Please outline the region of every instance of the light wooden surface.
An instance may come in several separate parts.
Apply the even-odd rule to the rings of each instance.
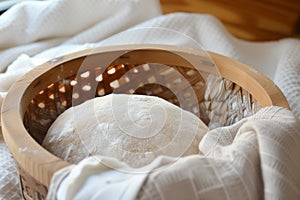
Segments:
[[[300,0],[264,0],[262,1],[254,0],[179,0],[160,0],[161,2],[163,13],[181,12],[204,13],[212,14],[222,21],[226,27],[231,33],[239,38],[254,41],[259,41],[274,40],[287,37],[291,37],[300,38]]]

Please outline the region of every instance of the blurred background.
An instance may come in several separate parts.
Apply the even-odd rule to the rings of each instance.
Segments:
[[[209,13],[220,19],[231,33],[237,37],[248,40],[255,41],[274,40],[286,37],[291,37],[300,38],[300,0],[222,0],[159,0],[161,1],[163,13],[168,13],[181,11],[182,12]]]
[[[229,31],[234,35],[239,38],[251,41],[263,41],[276,40],[282,38],[289,37],[300,38],[300,0],[234,0],[236,1],[228,0],[160,0],[162,6],[162,10],[164,14],[175,12],[209,13],[215,16],[221,20]],[[0,0],[0,14],[15,4],[26,0]]]

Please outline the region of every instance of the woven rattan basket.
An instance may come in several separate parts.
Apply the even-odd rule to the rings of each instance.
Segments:
[[[230,90],[236,90],[233,95],[240,97],[240,109],[233,112],[240,112],[242,117],[246,117],[242,109],[250,109],[250,114],[256,113],[256,108],[273,105],[280,106],[288,108],[288,103],[279,89],[268,79],[264,75],[241,63],[226,57],[212,53],[207,53],[214,62],[200,54],[200,51],[161,45],[129,45],[125,46],[105,47],[92,50],[87,50],[54,59],[32,70],[13,85],[9,91],[2,108],[2,127],[5,140],[14,157],[19,173],[22,192],[25,199],[45,199],[52,175],[58,170],[70,164],[48,152],[40,145],[49,127],[59,114],[69,107],[79,104],[89,99],[114,92],[127,93],[135,93],[159,96],[173,103],[186,108],[198,115],[205,123],[209,123],[208,115],[210,107],[203,105],[206,86],[206,77],[217,72],[212,69],[217,69],[223,79],[234,83]],[[184,92],[186,85],[172,75],[172,70],[180,73],[193,89],[197,97],[199,105],[180,105],[176,96],[167,86],[176,85]],[[169,67],[165,69],[154,67],[144,63],[159,63]],[[204,71],[200,75],[193,65],[184,58],[188,58],[189,61],[195,61],[196,68]],[[108,58],[109,67],[102,68],[101,63]],[[113,62],[109,62],[112,57],[116,57]],[[154,84],[158,81],[163,84]],[[184,97],[188,100],[188,94]]]

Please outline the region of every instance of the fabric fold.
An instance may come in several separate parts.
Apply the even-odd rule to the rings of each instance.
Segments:
[[[162,156],[157,158],[150,164],[142,168],[131,168],[116,159],[97,156],[87,158],[72,168],[66,178],[60,182],[60,188],[52,188],[58,184],[53,178],[50,189],[51,195],[56,194],[56,199],[80,199],[84,198],[95,199],[139,199],[143,200],[164,199],[221,199],[264,199],[268,200],[279,199],[300,199],[300,159],[296,156],[300,149],[300,135],[298,131],[300,127],[300,121],[287,109],[276,107],[268,107],[262,109],[252,117],[246,118],[231,126],[219,128],[209,131],[199,145],[201,154],[178,158]],[[54,196],[48,196],[48,199],[54,199]]]

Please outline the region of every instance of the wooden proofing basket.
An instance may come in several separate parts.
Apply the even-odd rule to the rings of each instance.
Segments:
[[[2,126],[4,138],[15,160],[18,169],[23,197],[27,199],[44,199],[46,195],[53,174],[58,170],[70,164],[55,156],[41,146],[42,141],[50,125],[64,110],[92,98],[113,93],[125,93],[130,94],[134,93],[159,96],[192,112],[201,118],[205,123],[209,123],[209,114],[213,109],[205,98],[207,77],[216,73],[213,69],[217,68],[223,79],[234,84],[226,90],[233,90],[232,97],[240,99],[238,108],[232,112],[239,112],[241,117],[246,117],[244,109],[250,110],[250,114],[255,113],[257,107],[274,105],[288,108],[288,103],[279,89],[268,79],[264,75],[241,63],[226,57],[212,53],[207,53],[214,63],[209,60],[198,51],[170,46],[156,45],[125,45],[127,46],[104,47],[92,50],[86,50],[54,59],[34,69],[13,84],[8,93],[2,108]],[[197,105],[182,102],[170,88],[175,85],[183,94],[184,102],[188,102],[189,94],[184,93],[188,87],[186,83],[191,87],[197,98]],[[180,74],[181,79],[172,75],[176,72]],[[104,61],[110,65],[100,66]],[[224,113],[225,119],[228,114]],[[157,63],[152,65],[146,63]],[[195,61],[192,65],[190,61]],[[200,75],[198,69],[202,71]],[[234,122],[230,121],[227,125]]]

